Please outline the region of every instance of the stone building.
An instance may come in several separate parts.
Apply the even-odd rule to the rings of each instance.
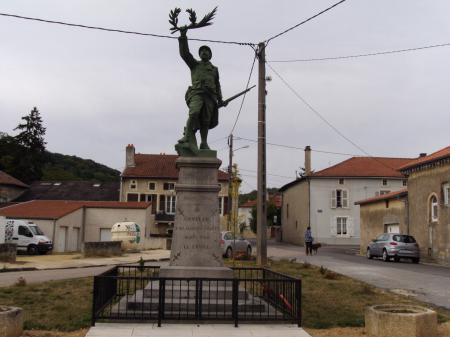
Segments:
[[[8,174],[0,170],[0,203],[7,203],[15,200],[27,190],[29,186]]]
[[[383,233],[409,233],[409,224],[407,215],[408,201],[408,193],[406,188],[402,190],[356,202],[355,204],[360,206],[360,252],[363,256],[365,254],[369,243],[379,235]]]
[[[450,146],[429,155],[423,154],[418,158],[400,167],[400,171],[407,176],[407,190],[389,194],[376,198],[359,201],[355,204],[360,205],[361,217],[361,253],[365,253],[369,241],[379,234],[391,231],[414,236],[421,250],[421,257],[431,259],[437,262],[450,263],[450,207],[449,203],[450,185]]]
[[[307,226],[311,226],[312,234],[315,241],[328,244],[360,244],[360,213],[359,206],[353,202],[403,189],[406,184],[406,178],[397,168],[413,160],[408,158],[360,157],[353,157],[340,163],[317,172],[311,171],[311,150],[308,146],[305,150],[305,175],[283,186],[280,190],[282,194],[282,208],[281,217],[283,241],[298,244],[304,244],[304,233]]]
[[[421,157],[401,167],[401,172],[408,176],[409,227],[410,229],[410,234],[414,236],[418,242],[421,249],[422,256],[428,256],[439,261],[450,262],[450,205],[449,200],[450,178],[450,146],[449,146],[430,155]]]
[[[176,161],[179,155],[163,154],[145,154],[135,153],[135,147],[129,144],[126,148],[126,165],[121,175],[120,190],[120,201],[145,201],[152,202],[152,208],[151,212],[155,215],[155,226],[152,226],[152,235],[170,235],[173,228],[176,205],[175,185],[178,180],[178,171],[176,167]],[[218,202],[220,215],[221,227],[225,230],[227,223],[228,193],[228,173],[218,170],[218,179],[221,187]]]

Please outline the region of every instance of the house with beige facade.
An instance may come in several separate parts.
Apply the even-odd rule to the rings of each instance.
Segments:
[[[151,234],[155,236],[170,236],[173,229],[174,219],[176,211],[176,204],[175,185],[178,180],[178,170],[176,167],[176,161],[179,155],[167,154],[146,154],[136,153],[133,145],[126,146],[126,165],[121,175],[120,190],[120,201],[129,201],[152,202],[152,207],[151,212],[155,217],[155,224],[151,229]],[[219,192],[218,204],[221,224],[222,228],[226,229],[228,202],[228,174],[218,169],[218,182],[221,188]]]
[[[129,221],[135,222],[142,228],[143,242],[148,245],[156,243],[145,239],[150,237],[151,227],[154,223],[154,217],[151,213],[151,202],[88,201],[39,200],[34,200],[6,207],[0,209],[0,216],[10,219],[16,219],[25,220],[37,224],[48,238],[54,242],[54,252],[80,251],[84,242],[105,241],[111,241],[111,228],[115,223]]]
[[[406,185],[406,178],[398,169],[412,160],[408,158],[362,157],[353,157],[335,165],[316,172],[311,171],[311,150],[309,146],[305,150],[305,175],[283,186],[280,190],[282,194],[282,208],[281,217],[283,241],[301,245],[304,244],[304,232],[310,225],[315,242],[330,244],[360,244],[360,214],[359,205],[354,205],[355,201],[386,194],[403,189]]]
[[[414,236],[421,250],[421,257],[444,263],[450,263],[450,146],[428,155],[424,154],[420,157],[407,163],[398,169],[407,177],[408,189],[396,195],[387,195],[381,198],[358,201],[361,211],[361,231],[366,233],[366,239],[361,241],[361,251],[365,252],[367,248],[367,240],[373,239],[376,234],[391,230],[404,234],[408,234]]]

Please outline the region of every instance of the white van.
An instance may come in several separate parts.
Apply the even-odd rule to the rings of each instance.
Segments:
[[[25,251],[29,254],[34,255],[38,253],[45,254],[53,249],[53,243],[42,231],[36,224],[24,220],[6,219],[0,219],[0,238],[4,240],[5,243],[17,243],[17,251]]]

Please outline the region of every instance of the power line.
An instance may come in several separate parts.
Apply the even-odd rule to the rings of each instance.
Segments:
[[[292,179],[290,180],[295,179],[295,177],[287,176],[282,175],[274,174],[267,173],[267,175],[277,177],[290,179]],[[249,172],[253,172],[255,173],[258,171],[254,170],[251,170],[239,168],[239,171]]]
[[[391,167],[383,162],[377,159],[371,155],[361,147],[357,144],[347,137],[321,114],[309,103],[282,77],[268,62],[267,64],[269,67],[286,86],[293,92],[295,96],[299,99],[314,113],[340,136],[351,144],[369,157],[373,159],[378,162],[384,166],[394,170],[396,170],[396,168]]]
[[[450,43],[444,43],[442,44],[430,45],[426,46],[411,48],[394,50],[386,51],[375,52],[363,54],[359,54],[343,56],[328,57],[320,58],[299,59],[277,60],[272,60],[267,62],[274,63],[283,63],[304,62],[321,61],[334,60],[347,59],[365,57],[382,55],[400,53],[415,51],[439,47],[450,46]]]
[[[346,1],[347,0],[342,0],[325,9],[311,17],[285,30],[280,33],[277,34],[266,40],[267,43],[276,38],[306,23],[315,18],[328,11]]]
[[[275,143],[266,142],[266,144],[273,146],[286,148],[298,150],[304,150],[304,147],[290,145]],[[322,153],[339,155],[350,156],[361,156],[359,155],[348,153],[336,152],[320,150],[316,150],[312,148],[311,151],[316,152]],[[257,140],[246,138],[241,137],[239,136],[234,137],[238,140],[240,139],[252,142],[257,143]]]
[[[247,92],[243,95],[241,102],[239,110],[235,121],[230,133],[230,135],[233,134],[234,131],[243,107],[243,103],[244,104]],[[254,56],[254,58],[252,64],[250,72],[246,86],[245,90],[247,90],[249,86],[253,71],[255,63],[257,57],[257,53],[255,51]]]
[[[43,19],[32,17],[23,16],[14,14],[0,13],[0,16],[10,17],[15,18],[28,20],[54,24],[64,25],[66,26],[82,28],[98,30],[111,32],[115,32],[127,34],[131,34],[143,36],[148,36],[160,38],[177,39],[177,37],[173,36],[158,34],[137,32],[111,28],[102,27],[79,24],[70,23],[59,21]],[[213,43],[230,44],[246,46],[255,46],[254,43],[247,42],[227,41],[215,40],[203,39],[191,38],[188,40],[194,41],[209,42]]]

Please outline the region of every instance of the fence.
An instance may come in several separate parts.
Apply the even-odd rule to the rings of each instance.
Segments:
[[[237,327],[240,322],[288,322],[295,323],[301,326],[301,280],[263,268],[244,267],[232,268],[234,272],[234,279],[188,278],[159,278],[159,267],[141,266],[117,266],[94,278],[92,325],[99,321],[158,322],[159,327],[165,321],[192,321],[233,322]]]

